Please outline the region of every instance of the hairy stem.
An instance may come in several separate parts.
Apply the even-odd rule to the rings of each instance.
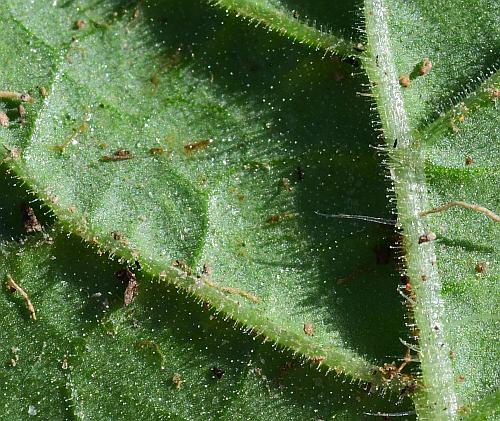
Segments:
[[[420,419],[439,420],[454,420],[457,415],[457,401],[448,347],[446,343],[443,322],[445,317],[444,306],[441,296],[441,284],[435,258],[433,241],[419,244],[419,238],[428,232],[426,224],[420,213],[429,208],[428,204],[422,152],[417,139],[413,135],[405,108],[392,53],[388,24],[388,11],[383,0],[365,0],[365,11],[368,42],[368,49],[364,62],[369,78],[374,85],[373,89],[381,117],[386,140],[389,145],[390,169],[397,200],[398,222],[404,231],[407,272],[416,296],[414,307],[414,316],[420,330],[420,337],[422,381],[415,400],[417,410]]]

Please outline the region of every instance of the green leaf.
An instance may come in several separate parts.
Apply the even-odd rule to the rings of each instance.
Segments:
[[[138,277],[138,297],[129,307],[123,307],[124,286],[113,273],[120,267],[108,259],[97,256],[76,238],[70,239],[53,229],[50,237],[29,239],[24,246],[10,244],[1,248],[0,275],[2,283],[8,273],[29,296],[36,312],[36,320],[31,320],[22,298],[3,289],[0,295],[0,314],[3,325],[0,335],[0,354],[4,363],[0,369],[0,405],[3,419],[22,420],[35,416],[41,419],[138,419],[142,418],[190,420],[209,419],[313,419],[338,416],[344,419],[369,419],[364,413],[396,407],[394,403],[328,376],[300,362],[287,353],[276,353],[270,346],[234,330],[232,325],[187,299],[164,283],[159,283],[142,276]],[[213,373],[214,367],[220,369],[218,379]]]
[[[364,47],[361,43],[352,41],[356,36],[356,12],[351,2],[333,2],[326,0],[305,2],[274,0],[208,0],[212,3],[228,11],[233,11],[239,16],[249,19],[250,23],[256,22],[261,25],[299,42],[328,52],[350,57],[358,56]]]
[[[258,28],[249,28],[233,16],[223,16],[214,8],[164,0],[124,4],[109,1],[56,4],[9,2],[0,15],[0,57],[4,61],[3,89],[30,93],[36,100],[22,123],[16,110],[19,94],[5,94],[3,108],[12,122],[0,131],[7,163],[49,206],[66,229],[133,266],[137,260],[147,275],[171,282],[255,334],[327,368],[363,381],[392,388],[399,395],[414,391],[417,414],[421,419],[494,419],[498,386],[496,308],[499,237],[496,223],[475,209],[498,212],[498,73],[499,58],[497,12],[490,0],[432,2],[428,1],[365,0],[367,51],[363,59],[382,124],[404,246],[407,281],[399,290],[407,299],[409,333],[404,330],[393,265],[386,265],[392,232],[368,223],[369,217],[387,217],[383,181],[368,145],[375,143],[367,104],[356,97],[366,83],[363,75],[353,75],[348,67]],[[342,30],[323,8],[328,2],[298,6],[292,2],[221,1],[217,3],[276,31],[328,52],[332,44],[301,20],[307,15]],[[112,344],[106,332],[120,338],[117,353],[123,359],[138,336],[125,329],[127,310],[116,309],[91,339],[98,347],[81,357],[106,361],[105,352]],[[376,366],[402,357],[401,337],[421,360],[421,374],[416,389],[407,368],[390,382],[392,365]],[[97,391],[121,383],[120,391],[128,389],[134,375],[119,379],[110,360],[98,382]],[[391,404],[387,413],[362,404],[371,415],[409,417],[409,413]],[[359,420],[365,411],[349,407],[341,416],[336,405],[323,413]],[[284,416],[310,417],[309,406],[302,404],[301,409],[282,406]],[[240,418],[259,418],[272,404],[265,401],[256,413],[246,406]],[[424,212],[458,200],[470,205],[430,214]],[[110,393],[95,401],[98,412],[107,400],[116,412],[117,395]],[[319,213],[362,215],[365,220],[324,218]],[[164,282],[145,293],[162,303]],[[66,393],[76,407],[79,400],[69,380]],[[92,401],[95,385],[79,388]],[[39,85],[49,89],[44,99],[35,93]],[[90,372],[74,370],[83,384]],[[128,355],[124,366],[143,364]],[[354,13],[354,5],[334,6]],[[121,396],[123,401],[134,401],[134,393]],[[18,230],[9,228],[3,234],[7,238]],[[157,358],[157,346],[146,345]],[[151,303],[143,314],[151,319]],[[161,407],[146,404],[150,413]],[[323,390],[336,390],[334,381]],[[211,274],[203,274],[206,262]]]
[[[373,85],[388,147],[391,172],[398,204],[398,218],[404,230],[407,270],[412,292],[410,300],[418,329],[422,377],[420,391],[416,396],[417,411],[420,417],[430,419],[456,419],[461,409],[490,393],[498,387],[498,353],[493,345],[497,336],[494,316],[496,309],[499,240],[497,224],[482,214],[469,210],[451,210],[425,217],[421,213],[453,201],[463,201],[495,210],[499,208],[498,193],[498,112],[494,90],[498,88],[498,75],[494,74],[483,85],[478,86],[499,61],[498,30],[493,3],[488,1],[462,2],[441,2],[438,9],[431,2],[421,1],[409,3],[375,0],[366,2],[368,49],[365,64]],[[460,96],[468,96],[465,100],[439,117]],[[435,236],[438,241],[424,241]]]
[[[13,124],[3,133],[8,163],[50,207],[68,231],[79,235],[101,251],[109,252],[135,265],[136,260],[151,275],[175,284],[259,335],[328,368],[383,387],[388,381],[377,366],[403,357],[404,348],[400,341],[404,311],[395,287],[397,283],[391,247],[394,235],[391,229],[361,221],[330,220],[315,211],[386,216],[385,185],[377,176],[378,163],[369,145],[374,140],[370,126],[369,105],[356,95],[365,79],[351,75],[349,66],[323,59],[322,55],[292,45],[288,40],[243,26],[237,18],[224,16],[212,7],[192,5],[187,9],[183,2],[152,2],[121,10],[105,2],[93,7],[54,7],[43,2],[36,6],[11,2],[2,19],[2,57],[8,57],[5,74],[17,76],[6,82],[6,89],[27,90],[37,99],[28,109],[25,124]],[[390,384],[398,392],[407,384],[398,378]],[[41,85],[48,93],[43,99],[35,90]],[[211,274],[202,274],[206,263]]]

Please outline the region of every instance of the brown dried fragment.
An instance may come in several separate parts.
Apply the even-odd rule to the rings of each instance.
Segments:
[[[21,122],[21,124],[24,124],[26,115],[26,111],[25,107],[21,104],[20,103],[17,107],[19,115]]]
[[[500,217],[491,210],[481,206],[461,201],[452,201],[440,206],[420,213],[419,215],[423,217],[433,213],[439,213],[444,211],[452,207],[456,207],[456,206],[482,213],[489,218],[496,222],[500,222]]]
[[[118,161],[132,159],[133,157],[129,151],[120,149],[113,153],[113,155],[107,155],[104,156],[99,160],[104,161]]]
[[[21,93],[13,91],[0,91],[0,99],[8,100],[13,101],[18,101],[27,102],[31,103],[34,102],[32,97],[28,94],[26,93]]]
[[[39,93],[42,97],[46,97],[48,93],[47,89],[43,86],[40,86],[39,89]]]
[[[493,88],[491,91],[491,98],[495,101],[499,99],[500,97],[500,89],[498,88]]]
[[[31,320],[36,320],[36,313],[33,305],[29,297],[25,291],[16,283],[10,274],[7,274],[7,277],[6,286],[9,292],[14,293],[14,292],[18,292],[24,300],[25,302],[31,318],[33,319]]]
[[[419,74],[422,76],[428,74],[432,68],[433,67],[432,62],[428,59],[430,58],[424,58],[424,59],[419,70]]]
[[[224,376],[225,372],[222,368],[217,367],[213,367],[211,370],[212,373],[215,378],[220,380]]]
[[[188,144],[184,145],[184,151],[185,153],[189,153],[205,149],[211,142],[210,138],[205,140],[202,140],[195,143]]]
[[[428,242],[433,241],[437,238],[435,233],[431,231],[427,232],[429,233],[424,234],[419,237],[418,244],[420,244]]]
[[[282,214],[279,214],[271,215],[267,220],[268,223],[275,223],[283,220],[286,219],[292,218],[294,216],[292,213],[286,212]]]
[[[211,272],[211,270],[208,264],[206,263],[205,262],[202,269],[202,273],[205,275],[209,275]]]
[[[315,357],[311,357],[311,362],[318,365],[322,363],[326,358],[325,356],[313,356]]]
[[[164,154],[165,151],[164,148],[160,147],[151,147],[149,151],[151,155],[160,155]]]
[[[172,382],[176,389],[180,389],[183,381],[180,374],[178,373],[174,373],[172,377]]]
[[[80,30],[82,29],[86,26],[86,22],[82,19],[80,19],[76,21],[74,25],[75,29]]]
[[[305,323],[303,327],[304,333],[308,336],[314,336],[314,329],[313,324],[309,323]]]
[[[399,77],[399,82],[402,87],[406,88],[410,86],[410,79],[409,75],[404,74]]]
[[[5,112],[0,112],[0,126],[5,127],[9,127],[10,123],[10,119],[9,118]]]
[[[209,286],[224,292],[235,295],[239,295],[253,302],[254,303],[259,303],[260,299],[254,295],[247,291],[241,289],[229,287],[222,286],[208,279],[204,278],[203,281],[205,284]]]
[[[136,275],[131,271],[127,268],[121,268],[116,273],[117,278],[124,283],[128,283],[124,293],[124,302],[125,306],[130,305],[135,299],[137,295],[137,284]]]
[[[21,206],[22,217],[25,229],[27,233],[39,232],[43,232],[43,228],[38,220],[34,212],[33,208],[29,207],[25,202]]]
[[[467,156],[465,160],[465,165],[468,166],[474,163],[474,161],[472,157],[468,156]]]
[[[385,382],[389,382],[395,378],[399,373],[400,369],[393,362],[391,363],[385,363],[384,366],[379,368],[380,371]]]
[[[62,363],[61,368],[64,370],[68,369],[69,366],[68,361],[66,358],[64,358]]]
[[[290,180],[287,178],[282,178],[281,183],[282,181],[282,184],[285,189],[286,190],[290,192],[294,189],[290,186]]]
[[[475,269],[476,273],[482,273],[486,272],[487,268],[487,262],[481,261],[483,262],[480,262],[476,263]]]

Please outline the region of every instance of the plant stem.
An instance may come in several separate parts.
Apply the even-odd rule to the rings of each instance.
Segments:
[[[413,135],[405,108],[391,47],[388,24],[388,11],[383,0],[365,0],[365,11],[368,48],[364,62],[369,78],[374,85],[373,89],[389,149],[389,165],[397,200],[398,216],[398,224],[402,227],[405,239],[406,269],[415,295],[414,316],[420,331],[419,344],[422,351],[420,356],[422,376],[420,387],[415,396],[416,409],[420,419],[439,420],[452,420],[457,418],[457,398],[454,386],[454,381],[448,346],[445,340],[445,310],[441,295],[441,285],[432,241],[420,244],[418,238],[429,231],[420,213],[429,208],[428,204],[423,155],[418,141]]]

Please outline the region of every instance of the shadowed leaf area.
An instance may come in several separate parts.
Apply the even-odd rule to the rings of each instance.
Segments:
[[[19,420],[36,416],[42,419],[135,419],[142,418],[190,420],[205,419],[264,419],[270,416],[277,419],[313,419],[335,415],[347,419],[368,419],[364,412],[387,410],[396,404],[349,383],[341,382],[333,375],[328,376],[291,356],[288,352],[276,352],[271,346],[234,329],[231,322],[225,322],[219,317],[166,285],[137,274],[138,289],[135,301],[125,308],[123,304],[123,295],[126,285],[114,274],[121,266],[104,257],[98,257],[78,240],[51,229],[53,237],[27,239],[23,246],[13,243],[2,248],[0,275],[4,279],[8,273],[28,295],[36,314],[36,320],[31,320],[25,303],[18,294],[1,290],[0,311],[4,328],[0,334],[2,366],[0,376],[2,419]]]

